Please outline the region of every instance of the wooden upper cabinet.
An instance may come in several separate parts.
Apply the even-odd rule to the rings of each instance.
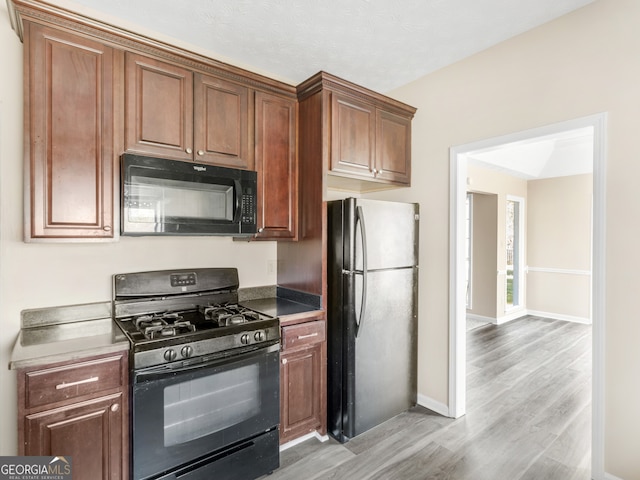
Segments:
[[[305,143],[314,143],[314,148],[322,151],[325,156],[323,163],[326,169],[325,186],[347,190],[363,192],[410,185],[411,181],[411,124],[416,108],[324,72],[320,72],[297,86],[301,114],[300,121],[302,125],[315,125],[321,133],[315,133],[299,145],[302,150],[307,150]],[[321,104],[320,108],[311,108],[318,100]]]
[[[182,160],[188,160],[230,167],[253,169],[253,159],[249,131],[249,88],[148,57],[132,53],[126,53],[126,132],[125,147],[127,151]]]
[[[126,53],[126,119],[125,146],[128,151],[177,159],[189,160],[193,158],[193,73],[186,69],[147,57],[131,53]]]
[[[92,40],[25,21],[25,159],[27,167],[26,186],[28,193],[25,207],[25,240],[82,238],[87,239],[112,239],[114,235],[113,195],[114,183],[113,165],[114,129],[114,49]]]
[[[385,110],[365,101],[336,92],[331,93],[331,142],[330,173],[335,174],[343,174],[373,181],[410,185],[411,144],[411,116],[403,115]]]
[[[258,239],[295,239],[297,235],[297,222],[298,186],[296,152],[296,122],[297,110],[296,101],[261,92],[255,92],[255,155],[258,178]]]
[[[332,96],[332,142],[330,168],[331,172],[342,172],[374,178],[375,157],[376,113],[373,105],[358,100],[335,92]]]
[[[253,160],[249,136],[249,89],[245,87],[210,76],[196,73],[194,79],[194,149],[196,161],[231,167],[253,169]]]
[[[410,184],[411,176],[411,118],[382,110],[378,109],[376,113],[376,124],[377,128],[376,139],[376,159],[374,171],[377,178],[399,183]]]

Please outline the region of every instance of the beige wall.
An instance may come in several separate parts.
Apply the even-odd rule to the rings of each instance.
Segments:
[[[466,309],[468,313],[496,320],[497,304],[497,292],[496,269],[497,262],[498,202],[498,196],[494,194],[487,194],[473,193],[472,198],[472,235],[471,239],[472,245],[472,265],[471,270],[472,274],[471,289],[472,309]]]
[[[268,273],[268,260],[276,261],[276,242],[234,242],[229,238],[197,237],[122,238],[119,242],[106,244],[27,244],[22,242],[22,177],[22,45],[10,26],[5,1],[0,1],[0,128],[0,330],[0,429],[0,455],[16,454],[16,393],[15,374],[7,369],[11,350],[20,327],[20,313],[22,309],[105,301],[111,299],[111,275],[120,272],[206,266],[238,266],[241,287],[275,284],[275,273]]]
[[[402,195],[421,204],[420,258],[419,393],[446,404],[448,391],[449,213],[445,206],[449,204],[449,151],[451,147],[603,112],[608,112],[606,190],[606,401],[605,468],[609,473],[626,480],[640,479],[640,365],[640,323],[637,319],[636,291],[640,281],[640,256],[635,254],[640,233],[640,202],[629,201],[636,196],[635,180],[640,174],[640,163],[634,155],[640,122],[640,4],[637,0],[598,0],[592,4],[391,92],[393,96],[419,108],[414,123],[413,149],[413,187]],[[382,199],[391,194],[378,194]]]
[[[571,317],[577,320],[590,321],[591,287],[591,277],[586,273],[591,271],[591,245],[592,195],[593,175],[581,175],[537,180],[528,182],[527,226],[527,263],[529,270],[527,277],[527,309],[539,312],[547,312],[563,317]]]

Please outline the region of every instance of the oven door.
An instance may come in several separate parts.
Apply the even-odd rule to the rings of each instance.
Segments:
[[[240,442],[250,439],[270,430],[276,431],[279,420],[279,344],[226,358],[211,360],[195,365],[168,364],[133,373],[133,417],[132,421],[133,451],[133,479],[147,479],[228,448],[236,448]]]

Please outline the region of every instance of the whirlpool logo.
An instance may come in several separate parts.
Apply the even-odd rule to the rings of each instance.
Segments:
[[[0,457],[0,480],[72,480],[72,470],[71,457],[55,456],[17,456],[13,457]]]
[[[193,166],[194,170],[201,172],[205,172],[207,170],[206,167],[202,166],[195,165]]]

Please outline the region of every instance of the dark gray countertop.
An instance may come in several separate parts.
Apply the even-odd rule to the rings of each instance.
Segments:
[[[250,300],[242,302],[242,305],[267,315],[281,317],[283,316],[319,310],[318,308],[309,305],[296,302],[278,297],[273,297],[271,298],[266,298]]]
[[[14,345],[9,365],[10,369],[24,368],[77,359],[84,357],[129,350],[129,341],[111,319],[109,301],[100,303],[65,307],[53,307],[49,309],[26,310],[22,312],[22,328]]]
[[[281,317],[283,317],[322,310],[321,303],[321,298],[318,296],[281,287],[278,287],[271,291],[273,295],[262,298],[254,298],[241,300],[241,304],[247,307],[267,315]]]

